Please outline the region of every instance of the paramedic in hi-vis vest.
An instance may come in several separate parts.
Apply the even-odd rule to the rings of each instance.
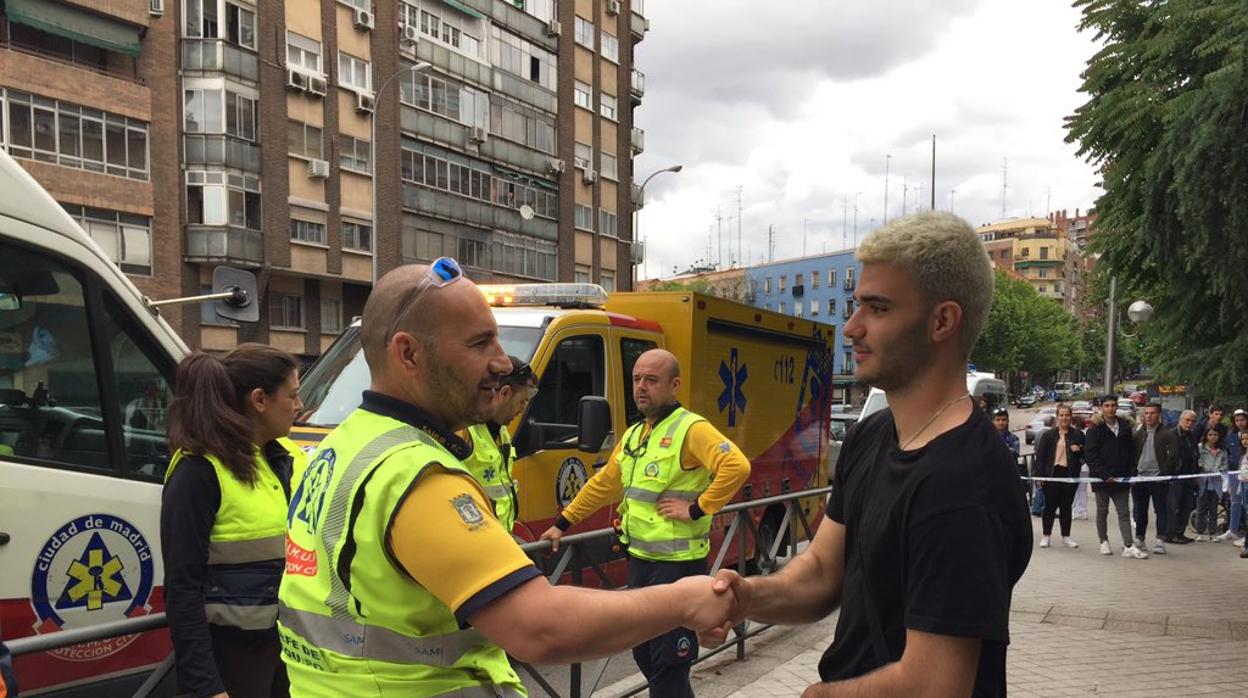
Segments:
[[[526,695],[507,654],[528,663],[557,664],[608,656],[680,626],[709,630],[735,611],[735,596],[715,593],[709,577],[692,577],[670,585],[619,592],[550,585],[495,517],[486,493],[463,464],[471,449],[455,432],[489,418],[500,381],[512,368],[499,342],[497,325],[483,295],[451,258],[441,258],[428,265],[403,265],[379,279],[364,307],[361,340],[372,383],[359,406],[321,442],[293,494],[289,512],[285,572],[279,594],[279,630],[293,698],[444,696],[494,698]]]
[[[702,417],[682,407],[677,399],[681,381],[678,359],[666,350],[654,349],[641,354],[633,369],[633,396],[644,420],[628,428],[605,467],[591,478],[541,538],[551,540],[556,551],[562,533],[603,506],[621,497],[621,539],[628,547],[630,589],[667,583],[692,575],[705,575],[712,516],[731,500],[750,474],[750,462],[738,448]],[[693,696],[688,674],[698,646],[694,629],[680,628],[634,647],[633,656],[650,685],[650,696],[665,698]]]
[[[486,422],[468,427],[463,433],[473,452],[463,463],[482,486],[491,502],[497,518],[507,532],[511,532],[514,526],[518,510],[516,485],[512,476],[513,448],[507,426],[516,415],[522,413],[537,391],[538,379],[527,362],[510,355],[511,372],[502,377],[490,415]]]

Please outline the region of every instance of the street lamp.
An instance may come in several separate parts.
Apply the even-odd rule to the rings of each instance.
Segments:
[[[647,185],[654,177],[664,173],[678,173],[682,171],[684,165],[678,164],[658,170],[645,178],[639,188],[638,203],[644,206],[645,199],[644,192]],[[643,252],[643,265],[648,265],[648,256],[644,236],[641,241]],[[636,239],[636,232],[640,222],[640,210],[635,206],[634,213],[638,224],[634,226],[634,239]],[[636,268],[633,264],[633,282],[634,288],[636,281]],[[644,267],[642,272],[645,273]]]
[[[421,72],[432,67],[430,63],[422,61],[403,68],[387,78],[373,94],[374,110],[371,114],[370,121],[371,136],[370,147],[372,151],[370,160],[371,168],[371,200],[373,223],[371,246],[372,250],[372,285],[375,289],[379,276],[379,247],[378,242],[381,228],[380,213],[378,209],[377,188],[378,167],[376,157],[378,151],[377,144],[377,133],[378,111],[381,105],[380,97],[387,87],[398,77],[405,74]]]
[[[1106,394],[1112,392],[1113,386],[1113,356],[1115,349],[1117,329],[1116,288],[1116,276],[1111,276],[1110,281],[1108,309],[1106,346],[1104,377]],[[1154,311],[1152,305],[1143,300],[1137,300],[1130,305],[1127,312],[1130,320],[1133,324],[1141,325],[1150,321]],[[1123,332],[1124,336],[1129,337],[1136,336]]]

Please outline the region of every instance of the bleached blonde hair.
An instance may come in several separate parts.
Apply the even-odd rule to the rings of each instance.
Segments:
[[[930,308],[948,300],[957,303],[962,311],[962,320],[958,332],[958,345],[965,357],[969,356],[986,323],[993,297],[994,277],[991,263],[981,241],[967,222],[948,212],[926,211],[895,220],[871,233],[857,248],[855,257],[864,264],[895,264],[907,270]]]

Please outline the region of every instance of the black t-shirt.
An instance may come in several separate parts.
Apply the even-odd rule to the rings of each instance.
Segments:
[[[828,682],[860,676],[902,657],[907,629],[983,640],[973,696],[1005,696],[1009,611],[1012,589],[1025,570],[1031,556],[1032,530],[1025,499],[1018,485],[1015,459],[983,411],[974,409],[967,422],[939,436],[921,449],[901,452],[891,411],[885,410],[862,421],[849,431],[840,454],[826,515],[846,526],[845,574],[835,639],[818,664],[821,679]],[[888,658],[880,658],[874,648],[872,625],[878,623]]]

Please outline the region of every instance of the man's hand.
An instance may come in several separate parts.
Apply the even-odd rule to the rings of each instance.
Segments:
[[[737,599],[730,586],[717,585],[712,577],[702,575],[678,579],[674,584],[682,588],[681,593],[682,597],[687,599],[688,617],[683,626],[700,633],[718,628],[739,613]]]
[[[725,642],[728,634],[733,627],[741,623],[747,615],[752,595],[752,589],[748,579],[741,577],[735,570],[721,569],[716,575],[713,585],[713,590],[719,593],[731,592],[736,601],[732,615],[728,616],[724,621],[715,627],[698,632],[699,644],[708,648],[713,648],[717,647]]]
[[[826,695],[825,690],[828,684],[820,683],[809,685],[802,694],[802,698],[821,698]]]
[[[552,526],[540,535],[539,540],[551,540],[551,550],[558,553],[560,541],[563,533],[557,526]]]
[[[663,498],[658,501],[657,510],[664,519],[688,522],[692,521],[689,511],[691,503],[685,500],[670,498]]]

